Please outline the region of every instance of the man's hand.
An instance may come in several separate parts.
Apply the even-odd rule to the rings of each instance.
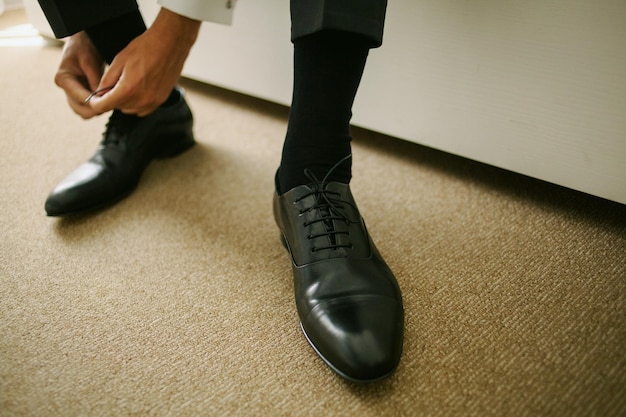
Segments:
[[[165,101],[178,81],[185,61],[197,37],[201,22],[184,17],[162,8],[153,25],[118,54],[93,90],[114,86],[111,90],[100,96],[93,97],[86,106],[95,114],[100,114],[117,108],[125,113],[144,116],[152,112]]]
[[[85,33],[80,32],[66,39],[60,64],[55,77],[55,83],[65,91],[69,105],[77,114],[86,119],[94,116],[98,113],[89,106],[84,104],[84,100],[90,93],[96,89],[100,82],[104,69],[104,62]]]

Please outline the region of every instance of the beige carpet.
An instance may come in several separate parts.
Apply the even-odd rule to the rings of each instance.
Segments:
[[[195,112],[198,147],[178,158],[152,163],[135,193],[111,209],[69,220],[45,217],[43,200],[56,183],[94,151],[107,118],[83,122],[67,108],[63,93],[51,83],[61,50],[54,46],[4,47],[0,47],[0,197],[0,416],[626,416],[626,207],[378,134],[355,129],[353,191],[376,242],[400,281],[406,309],[406,338],[401,366],[393,377],[377,385],[357,386],[339,379],[318,359],[300,332],[294,306],[289,262],[271,216],[272,181],[285,132],[286,108],[197,83],[183,82]],[[8,12],[0,18],[0,30],[26,19],[21,12]]]

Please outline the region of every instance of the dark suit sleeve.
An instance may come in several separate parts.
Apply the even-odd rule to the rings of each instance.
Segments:
[[[137,10],[138,6],[135,0],[38,0],[41,7],[56,37],[61,38],[68,36],[94,26],[105,21]]]
[[[324,30],[337,30],[346,31],[362,35],[370,39],[372,48],[382,45],[383,31],[386,12],[387,0],[332,0],[328,1],[316,0],[291,0],[291,18],[292,22],[291,37],[292,41],[304,36]]]

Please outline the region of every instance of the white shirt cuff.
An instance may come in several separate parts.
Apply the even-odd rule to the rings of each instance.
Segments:
[[[237,0],[157,0],[157,3],[163,7],[173,12],[192,19],[230,25],[232,24],[233,12]]]

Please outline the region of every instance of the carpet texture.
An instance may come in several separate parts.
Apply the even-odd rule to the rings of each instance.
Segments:
[[[42,205],[48,193],[64,176],[93,154],[107,117],[84,121],[73,114],[52,82],[61,51],[58,45],[10,47],[5,41],[0,48],[0,185],[0,416],[622,416],[626,414],[626,206],[597,198],[368,131],[354,128],[354,193],[372,235],[398,279],[406,307],[406,337],[401,365],[396,373],[384,382],[360,387],[336,377],[313,352],[300,331],[293,298],[290,265],[271,215],[273,176],[278,163],[288,112],[284,107],[183,79],[196,119],[197,146],[180,157],[151,163],[135,193],[108,210],[69,219],[46,218]],[[22,10],[1,15],[2,41],[10,38],[5,29],[27,21]]]

